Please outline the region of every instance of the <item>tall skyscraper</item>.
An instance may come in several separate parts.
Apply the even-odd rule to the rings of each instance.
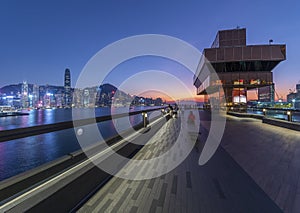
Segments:
[[[24,81],[21,88],[21,95],[22,107],[25,108],[29,107],[29,94],[28,83],[25,81]]]
[[[65,107],[70,107],[71,105],[71,78],[70,71],[71,70],[67,69],[65,71],[64,81],[65,93]]]
[[[29,97],[30,97],[29,102],[30,100],[30,106],[33,107],[37,107],[39,102],[39,86],[34,84],[33,86],[32,93]]]

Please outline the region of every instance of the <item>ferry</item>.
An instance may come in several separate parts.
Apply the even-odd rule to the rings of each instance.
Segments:
[[[18,110],[11,106],[0,106],[0,117],[13,116],[25,115],[29,115],[29,113],[22,112]]]

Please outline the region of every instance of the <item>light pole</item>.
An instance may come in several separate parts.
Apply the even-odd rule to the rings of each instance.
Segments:
[[[295,109],[295,101],[297,100],[293,99],[292,98],[293,107],[292,105],[293,109]]]

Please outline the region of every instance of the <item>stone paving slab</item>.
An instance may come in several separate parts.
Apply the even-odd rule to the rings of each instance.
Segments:
[[[296,213],[300,212],[300,184],[300,132],[284,128],[262,123],[260,120],[249,118],[238,118],[231,116],[227,116],[226,130],[221,145],[255,181],[284,212],[291,213]]]
[[[113,178],[90,199],[78,212],[173,212],[216,212],[220,213],[225,212],[283,212],[233,159],[222,147],[219,147],[216,153],[208,163],[203,166],[198,166],[198,161],[202,144],[205,138],[205,133],[199,137],[199,141],[197,149],[195,148],[181,164],[173,170],[162,176],[145,180],[128,180],[116,177]],[[170,119],[150,141],[152,145],[144,147],[133,159],[151,158],[162,154],[172,146],[178,134],[178,126],[180,122],[185,120],[185,118],[180,119]],[[139,168],[138,172],[149,172],[164,167],[165,162],[161,161],[160,163],[152,168]],[[120,171],[126,173],[131,165],[129,164]],[[177,158],[181,153],[177,153],[169,158]],[[190,138],[185,138],[186,142],[189,143]]]

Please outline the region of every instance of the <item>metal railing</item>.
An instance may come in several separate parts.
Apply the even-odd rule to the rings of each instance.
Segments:
[[[0,213],[1,211],[1,206],[6,203],[20,196],[24,193],[34,189],[34,187],[47,183],[58,176],[67,172],[77,165],[92,163],[87,158],[87,156],[82,151],[78,150],[79,151],[64,156],[56,161],[50,162],[46,166],[42,165],[38,169],[33,169],[24,173],[0,182]],[[0,131],[0,141],[12,140],[13,139],[32,136],[66,129],[73,128],[73,121],[67,121],[54,124],[47,124],[43,125],[17,129]],[[112,115],[102,116],[94,118],[78,120],[81,125],[88,125],[95,122],[102,122],[134,115],[142,115],[142,122],[138,124],[133,128],[141,130],[139,131],[146,131],[148,123],[154,123],[166,116],[166,113],[160,113],[150,119],[149,113],[155,111],[161,111],[167,107],[156,108]],[[104,142],[116,149],[121,149],[120,153],[126,155],[129,153],[133,153],[142,145],[129,144],[127,149],[118,142],[122,139],[119,135],[117,135]],[[87,149],[87,152],[95,153],[95,156],[100,154],[105,151],[102,146],[102,144],[96,144]],[[103,174],[104,180],[99,179],[100,185],[106,180],[109,175],[104,172]]]
[[[275,119],[288,121],[293,122],[300,122],[300,110],[296,109],[284,108],[285,109],[277,108],[259,108],[253,107],[249,108],[249,106],[246,111],[243,113],[262,115],[268,118],[272,118]]]
[[[0,131],[0,142],[4,142],[10,140],[33,136],[52,132],[62,130],[73,128],[73,122],[72,120],[70,121],[59,122],[57,123],[40,125],[22,128],[13,129],[5,130]],[[93,118],[89,118],[78,120],[75,121],[77,126],[83,126],[91,124],[96,122],[97,123],[125,117],[130,116],[141,114],[143,117],[143,122],[142,127],[146,127],[148,122],[146,122],[148,118],[148,113],[151,112],[167,108],[165,107],[160,107],[158,108],[149,109],[145,110],[141,110],[127,113],[122,113],[113,115],[109,115],[101,116]],[[138,127],[136,128],[141,128],[141,124],[136,126]]]

